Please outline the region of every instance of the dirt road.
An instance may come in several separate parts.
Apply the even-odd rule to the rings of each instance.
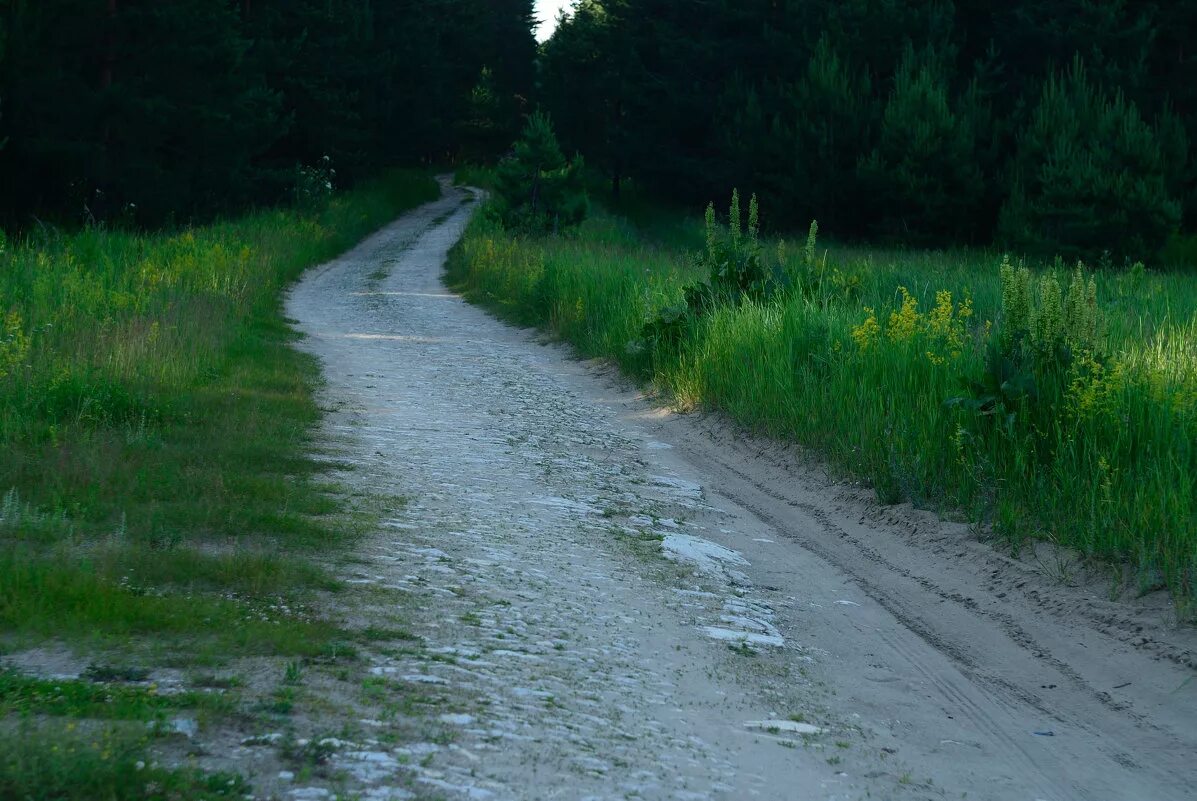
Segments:
[[[878,508],[865,492],[831,482],[783,448],[755,443],[713,419],[676,416],[660,410],[608,372],[495,320],[444,289],[441,265],[474,209],[469,191],[446,186],[442,199],[411,213],[340,259],[309,273],[289,298],[288,310],[325,366],[328,433],[358,468],[349,477],[361,490],[410,498],[362,552],[346,579],[403,591],[403,619],[424,646],[376,657],[370,672],[403,688],[432,688],[451,701],[437,721],[454,735],[430,742],[374,743],[337,756],[355,791],[369,798],[411,798],[399,785],[452,798],[537,799],[815,799],[904,798],[1160,800],[1192,798],[1197,782],[1197,685],[1192,631],[1175,629],[1157,598],[1134,606],[1102,600],[1091,587],[1064,587],[1033,562],[1007,560],[962,527],[904,507]],[[294,797],[321,797],[298,787]]]

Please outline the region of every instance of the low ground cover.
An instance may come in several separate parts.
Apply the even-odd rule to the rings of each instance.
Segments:
[[[114,666],[84,681],[44,681],[16,673],[0,674],[0,791],[26,798],[223,798],[243,795],[241,781],[152,766],[146,724],[175,709],[197,709],[207,715],[232,714],[238,707],[236,687],[216,689],[219,694],[159,696],[130,680],[146,666],[215,667],[250,656],[325,660],[352,652],[338,626],[314,613],[316,594],[342,588],[313,558],[337,553],[355,533],[353,515],[326,480],[330,459],[317,453],[312,436],[320,415],[313,393],[320,378],[316,361],[291,347],[296,337],[282,314],[282,290],[306,268],[333,257],[403,211],[438,196],[437,184],[424,172],[396,172],[379,181],[302,208],[267,210],[212,225],[153,234],[95,228],[73,233],[35,229],[0,250],[0,653],[45,648],[104,655]]]

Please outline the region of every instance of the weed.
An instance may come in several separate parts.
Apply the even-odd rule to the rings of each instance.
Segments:
[[[336,749],[333,739],[325,737],[316,737],[306,740],[297,740],[289,733],[279,743],[278,751],[280,758],[286,762],[297,772],[304,776],[309,776],[313,773],[324,775],[323,767],[327,766]]]
[[[113,682],[144,682],[150,677],[150,671],[144,668],[128,667],[116,667],[92,663],[81,673],[81,678],[96,682],[106,683]]]
[[[302,684],[303,678],[303,672],[302,665],[299,661],[296,660],[286,663],[283,681],[284,685],[295,686]]]
[[[755,657],[757,654],[756,650],[746,642],[742,642],[731,644],[727,646],[730,651],[741,656],[750,657]]]
[[[270,697],[259,703],[257,708],[263,712],[275,715],[284,716],[290,715],[294,710],[297,694],[295,686],[280,686],[273,691]]]

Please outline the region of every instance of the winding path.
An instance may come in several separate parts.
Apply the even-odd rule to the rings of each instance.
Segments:
[[[881,512],[722,429],[715,423],[678,418],[655,409],[611,376],[488,316],[443,288],[441,266],[474,209],[472,192],[445,184],[443,198],[412,212],[343,257],[309,273],[288,298],[288,311],[325,367],[328,435],[356,465],[350,479],[371,494],[410,498],[363,550],[349,580],[399,589],[411,600],[402,613],[425,646],[376,658],[370,672],[406,686],[435,688],[454,700],[437,722],[457,732],[451,743],[409,743],[342,758],[365,798],[411,798],[394,777],[448,797],[510,799],[836,799],[871,798],[1068,799],[1182,799],[1197,785],[1197,687],[1185,687],[1187,639],[1163,657],[1120,639],[1122,628],[1103,632],[1002,592],[1018,580],[1017,567],[970,555],[992,578],[982,587],[946,554],[972,549],[961,531],[914,512]],[[1140,686],[1115,699],[1108,691],[1125,674]],[[921,530],[942,548],[937,554],[909,541]],[[1076,665],[1076,642],[1097,659]]]

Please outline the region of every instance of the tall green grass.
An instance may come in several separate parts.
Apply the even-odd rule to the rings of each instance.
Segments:
[[[217,651],[308,653],[328,637],[331,627],[293,618],[262,620],[253,603],[310,588],[334,589],[336,585],[302,557],[305,551],[334,547],[343,534],[328,515],[339,508],[318,478],[324,467],[312,457],[311,434],[320,414],[311,394],[319,375],[314,360],[291,347],[295,336],[282,315],[281,290],[308,266],[330,259],[404,210],[437,196],[437,184],[425,173],[397,172],[376,183],[333,197],[323,209],[274,209],[203,227],[147,234],[104,229],[68,233],[36,229],[0,250],[0,636],[11,647],[48,637],[120,641],[131,635],[151,635],[160,646],[180,637],[198,639]]]
[[[449,280],[476,300],[521,323],[543,326],[588,356],[605,356],[667,391],[680,405],[719,408],[747,427],[817,449],[843,470],[870,480],[884,502],[909,501],[991,525],[1015,550],[1031,539],[1047,539],[1121,570],[1112,585],[1146,591],[1166,585],[1187,616],[1197,570],[1197,289],[1186,275],[1103,271],[1097,277],[1106,324],[1103,339],[1108,358],[1100,368],[1072,372],[1027,425],[1006,430],[950,399],[968,395],[967,383],[985,374],[987,352],[1001,326],[1000,254],[832,248],[808,258],[801,243],[778,248],[777,260],[793,287],[769,302],[727,305],[688,324],[677,347],[645,351],[641,327],[662,309],[681,301],[683,287],[706,277],[696,270],[688,243],[703,242],[699,223],[637,225],[623,218],[600,214],[566,237],[517,239],[480,214],[450,257]]]

